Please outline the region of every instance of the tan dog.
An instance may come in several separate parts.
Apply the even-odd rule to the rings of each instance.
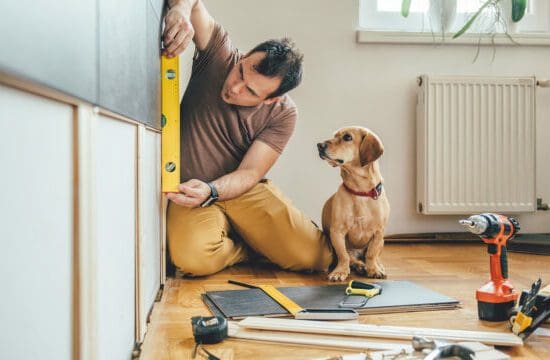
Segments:
[[[338,188],[337,192],[328,199],[324,206],[322,214],[323,229],[330,238],[338,261],[336,266],[328,276],[330,281],[344,281],[350,273],[350,267],[359,274],[372,278],[386,278],[385,270],[379,259],[384,242],[384,230],[389,216],[390,208],[385,192],[382,187],[382,179],[377,160],[382,154],[384,149],[379,137],[364,127],[347,127],[337,131],[332,139],[317,144],[320,157],[334,167],[340,167],[343,184]]]

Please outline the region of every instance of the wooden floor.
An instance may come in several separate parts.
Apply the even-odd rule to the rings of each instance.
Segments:
[[[390,280],[410,280],[461,301],[463,308],[457,310],[361,316],[360,323],[376,324],[509,332],[507,323],[491,323],[478,321],[475,289],[489,279],[489,260],[486,247],[481,244],[386,244],[383,253],[383,260]],[[142,347],[141,360],[190,359],[194,344],[191,331],[190,318],[196,315],[211,315],[200,299],[200,294],[211,290],[238,289],[233,285],[227,284],[228,278],[245,282],[281,286],[317,285],[327,283],[321,274],[305,274],[282,271],[272,266],[251,267],[247,264],[230,268],[213,276],[193,279],[168,279],[161,301],[155,304],[145,341]],[[316,359],[350,352],[339,350],[274,344],[229,339],[206,348],[223,359]],[[544,285],[550,281],[550,256],[510,253],[510,278],[517,289],[528,288],[533,281],[541,276]],[[550,359],[550,338],[532,336],[522,348],[500,348],[515,358],[536,359]]]

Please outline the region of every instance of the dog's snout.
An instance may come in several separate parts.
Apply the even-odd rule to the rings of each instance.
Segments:
[[[325,143],[318,143],[317,146],[319,151],[325,151],[328,145]]]

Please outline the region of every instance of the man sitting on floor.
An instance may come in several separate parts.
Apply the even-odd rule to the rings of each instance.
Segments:
[[[226,31],[216,23],[200,0],[171,0],[165,19],[166,26],[164,31],[165,55],[174,56],[182,52],[192,40],[196,48],[191,77],[181,103],[181,176],[183,183],[179,185],[179,192],[167,195],[170,201],[167,223],[168,241],[172,261],[183,273],[194,275],[208,275],[248,259],[252,249],[286,270],[327,270],[333,259],[332,250],[324,234],[269,181],[263,178],[279,157],[293,132],[297,115],[296,105],[286,93],[296,87],[302,79],[302,56],[288,39],[265,41],[244,55],[232,46]]]

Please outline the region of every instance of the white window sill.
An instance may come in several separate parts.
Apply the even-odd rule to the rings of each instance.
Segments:
[[[477,46],[478,44],[485,45],[529,45],[546,46],[550,45],[550,33],[521,33],[511,34],[514,42],[505,34],[499,34],[494,37],[494,41],[486,34],[476,34],[466,33],[456,39],[452,39],[453,33],[446,33],[444,40],[440,33],[422,32],[390,31],[380,31],[361,29],[357,29],[357,43],[382,44],[430,44],[463,45],[472,44]]]

